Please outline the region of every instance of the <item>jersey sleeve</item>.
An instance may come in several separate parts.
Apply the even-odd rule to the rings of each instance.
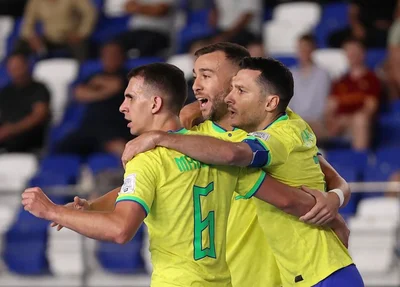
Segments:
[[[282,164],[286,162],[289,155],[291,151],[293,146],[290,139],[287,134],[283,133],[282,134],[276,133],[268,133],[264,131],[258,132],[250,133],[248,137],[243,141],[249,145],[253,152],[253,159],[249,167],[257,167],[261,168],[274,166]],[[285,138],[289,138],[286,141]]]
[[[154,200],[157,186],[157,181],[158,177],[156,168],[157,164],[152,163],[149,157],[145,154],[141,154],[129,161],[126,167],[126,171],[124,177],[124,181],[116,201],[117,204],[122,201],[130,201],[135,202],[141,205],[145,211],[146,217],[149,214]]]
[[[241,195],[236,198],[243,198],[247,199],[252,197],[258,190],[264,181],[266,177],[266,173],[260,169],[252,168],[241,168],[239,174],[237,182],[235,191],[239,194]]]

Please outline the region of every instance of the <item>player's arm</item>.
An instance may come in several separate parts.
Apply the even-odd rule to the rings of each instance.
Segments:
[[[267,175],[264,181],[261,185],[258,190],[254,195],[255,197],[273,205],[286,213],[299,217],[305,214],[312,209],[315,204],[315,198],[311,195],[307,193],[303,192],[298,189],[284,184]]]
[[[198,135],[188,135],[174,134],[158,131],[153,131],[141,135],[128,143],[123,154],[122,160],[124,163],[138,154],[154,148],[160,146],[172,149],[187,155],[192,158],[208,164],[221,165],[246,166],[252,163],[253,153],[251,149],[246,143],[236,143],[228,142],[211,137]]]
[[[89,201],[89,210],[92,211],[110,211],[114,210],[116,201],[121,188],[119,187],[118,187],[98,198]]]

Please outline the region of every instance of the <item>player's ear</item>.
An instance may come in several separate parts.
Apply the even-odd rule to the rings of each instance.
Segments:
[[[265,105],[265,109],[267,112],[271,112],[275,111],[278,107],[280,101],[279,96],[275,95],[268,95],[267,98]]]
[[[154,114],[158,113],[161,109],[163,104],[163,99],[161,97],[157,96],[153,96],[151,99],[152,104],[152,108],[151,110],[153,114]]]

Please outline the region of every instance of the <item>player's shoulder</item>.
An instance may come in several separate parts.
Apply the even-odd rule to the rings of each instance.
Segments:
[[[126,170],[139,167],[148,167],[153,168],[162,164],[163,151],[164,153],[166,152],[162,150],[167,150],[166,148],[160,147],[156,147],[156,148],[137,155],[128,162],[126,166]]]

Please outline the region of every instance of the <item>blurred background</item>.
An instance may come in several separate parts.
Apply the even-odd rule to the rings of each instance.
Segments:
[[[0,286],[149,286],[150,263],[144,226],[131,242],[124,246],[86,239],[68,230],[57,232],[47,222],[33,217],[20,207],[20,194],[27,186],[41,186],[54,202],[61,204],[71,201],[75,194],[92,199],[122,184],[123,171],[119,159],[125,144],[131,137],[118,107],[122,103],[128,69],[144,64],[163,61],[177,65],[185,72],[190,96],[187,103],[195,101],[191,88],[192,82],[193,52],[207,44],[223,41],[231,41],[247,47],[253,56],[270,56],[278,59],[291,68],[295,82],[295,95],[290,106],[310,123],[318,137],[319,146],[324,155],[352,186],[353,196],[348,205],[341,210],[351,229],[350,251],[368,286],[400,286],[400,5],[397,0],[313,1],[248,0],[0,0],[0,251]]]

